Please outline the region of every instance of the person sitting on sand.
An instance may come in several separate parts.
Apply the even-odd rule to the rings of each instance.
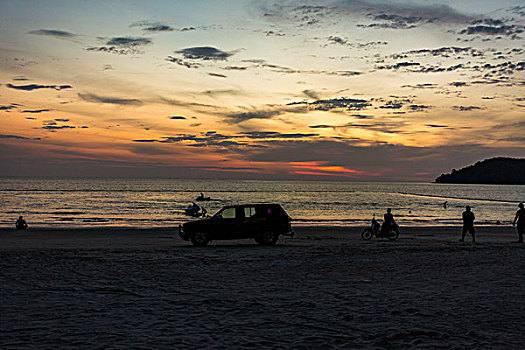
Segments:
[[[517,221],[517,226],[518,236],[519,238],[518,243],[523,243],[523,236],[525,232],[525,212],[524,205],[522,202],[518,204],[519,209],[516,213],[513,223],[515,226]]]
[[[464,240],[465,236],[467,232],[471,233],[472,237],[472,242],[475,242],[475,235],[474,224],[475,216],[473,212],[472,213],[471,208],[470,206],[466,206],[466,211],[463,212],[462,217],[463,222],[462,237],[460,240],[462,243]]]
[[[29,228],[26,222],[23,218],[23,216],[19,216],[19,217],[15,224],[16,229],[21,230]]]

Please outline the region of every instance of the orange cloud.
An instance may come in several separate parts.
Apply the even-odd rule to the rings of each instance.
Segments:
[[[331,176],[340,176],[345,177],[349,176],[347,174],[329,173],[323,173],[311,171],[293,171],[292,174],[297,175],[312,175]]]
[[[324,165],[327,163],[323,161],[316,161],[314,162],[290,162],[291,168],[298,169],[291,172],[294,174],[319,175],[338,176],[342,176],[361,175],[365,174],[365,172],[352,169],[349,169],[339,165]]]
[[[203,168],[203,170],[210,171],[229,172],[249,173],[250,173],[266,174],[270,172],[259,169],[255,169],[235,168],[223,168],[217,167],[219,168]]]

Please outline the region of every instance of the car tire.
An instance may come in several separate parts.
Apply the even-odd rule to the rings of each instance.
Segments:
[[[274,245],[277,241],[279,237],[279,234],[269,230],[263,232],[256,238],[256,242],[263,245]]]
[[[193,245],[198,246],[205,246],[210,242],[210,238],[207,233],[202,231],[198,231],[190,236],[190,239]]]
[[[364,240],[369,240],[371,239],[373,234],[371,229],[368,228],[366,229],[362,232],[361,237]]]

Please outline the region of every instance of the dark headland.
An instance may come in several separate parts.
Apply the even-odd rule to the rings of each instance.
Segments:
[[[481,184],[504,184],[509,185],[516,184],[525,185],[525,159],[507,158],[499,157],[484,160],[459,170],[453,169],[450,174],[443,174],[436,178],[435,182],[439,183]]]

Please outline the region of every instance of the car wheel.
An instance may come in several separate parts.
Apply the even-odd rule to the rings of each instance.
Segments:
[[[260,234],[260,236],[256,240],[259,244],[266,245],[272,245],[276,243],[280,235],[272,231],[265,231]]]
[[[210,239],[207,233],[200,231],[198,231],[190,236],[191,242],[196,246],[205,246],[209,243]]]
[[[372,230],[368,228],[366,229],[362,232],[361,237],[364,240],[370,240],[372,237]]]

